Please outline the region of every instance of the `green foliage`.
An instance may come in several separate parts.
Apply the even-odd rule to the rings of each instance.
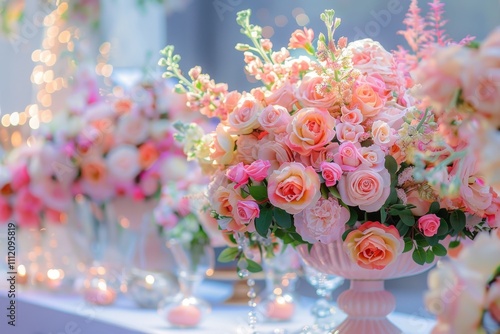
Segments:
[[[285,229],[291,228],[292,224],[292,219],[290,214],[283,210],[277,207],[274,207],[273,210],[274,217],[277,224],[279,226]]]
[[[264,185],[254,185],[249,187],[249,192],[252,197],[257,201],[263,201],[267,199],[268,197],[267,191],[267,187]]]
[[[425,263],[427,258],[427,254],[424,248],[419,246],[414,249],[412,256],[413,259],[417,264],[422,265]]]
[[[437,256],[441,256],[442,257],[447,255],[447,251],[445,247],[443,245],[439,244],[435,245],[432,248],[433,253]]]
[[[271,225],[272,221],[272,211],[271,209],[266,207],[266,208],[261,208],[259,217],[255,219],[255,226],[256,230],[261,236],[266,237],[267,237],[269,229]]]
[[[466,224],[466,218],[464,212],[460,210],[456,210],[451,213],[450,218],[450,223],[455,232],[459,233],[460,232],[465,228]]]
[[[236,259],[239,252],[238,248],[234,247],[230,247],[232,248],[227,248],[222,251],[219,255],[217,260],[222,263],[230,262],[235,260]]]

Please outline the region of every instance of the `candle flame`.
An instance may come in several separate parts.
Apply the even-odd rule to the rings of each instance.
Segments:
[[[99,289],[103,291],[107,290],[107,285],[105,281],[103,280],[99,280],[97,284],[98,289]]]
[[[47,272],[47,277],[52,280],[56,280],[60,278],[61,278],[61,274],[59,270],[55,269],[49,269]]]
[[[145,278],[146,283],[151,285],[154,284],[155,280],[154,276],[150,275],[147,275]]]

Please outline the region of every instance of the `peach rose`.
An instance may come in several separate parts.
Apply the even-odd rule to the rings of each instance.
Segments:
[[[379,87],[380,82],[376,78],[372,77],[361,77],[355,82],[351,105],[358,107],[365,118],[372,117],[376,116],[381,110],[385,103],[385,92],[382,87]]]
[[[132,181],[138,174],[140,170],[139,159],[139,153],[136,147],[129,145],[122,145],[116,147],[109,152],[106,158],[107,166],[110,174],[115,179],[119,181]]]
[[[279,142],[273,141],[268,141],[259,146],[258,153],[258,159],[263,160],[269,161],[271,165],[270,170],[277,170],[283,163],[290,162],[294,161],[294,157],[292,152],[288,146]]]
[[[371,133],[374,143],[380,146],[385,147],[389,147],[395,142],[396,138],[395,134],[395,130],[390,127],[386,122],[380,120],[376,120],[372,125]]]
[[[423,216],[428,212],[430,208],[431,202],[423,199],[420,196],[418,190],[412,190],[412,191],[408,193],[406,198],[407,200],[407,204],[412,204],[416,206],[415,208],[411,209],[412,214],[418,216]]]
[[[99,157],[95,156],[96,157],[90,157],[83,160],[81,164],[81,170],[82,178],[87,181],[94,184],[96,183],[100,183],[103,179],[107,177],[108,171],[104,160]]]
[[[230,165],[234,158],[234,154],[235,138],[228,132],[228,128],[221,124],[217,125],[215,133],[212,134],[213,138],[213,141],[211,149],[211,158],[217,163],[223,165]]]
[[[338,183],[338,190],[344,203],[350,206],[357,206],[362,210],[369,212],[374,212],[379,210],[388,198],[390,191],[390,185],[391,181],[389,172],[385,169],[379,172],[375,172],[368,169],[360,169],[353,172],[347,173],[346,176],[341,178]]]
[[[284,210],[291,214],[296,214],[300,212],[308,206],[316,202],[321,195],[319,190],[320,188],[320,179],[312,167],[304,167],[301,163],[292,162],[288,163],[283,163],[279,169],[274,171],[268,179],[268,196],[271,204]]]
[[[322,94],[318,92],[316,88],[323,83],[323,78],[315,73],[309,73],[304,76],[297,90],[296,94],[298,100],[303,107],[312,107],[326,109],[328,110],[333,108],[337,102],[337,98],[335,94]]]
[[[242,162],[245,164],[250,164],[258,159],[258,150],[259,140],[257,136],[253,134],[247,135],[240,135],[237,137],[236,144],[237,148],[235,160],[238,162]]]
[[[274,134],[286,132],[287,127],[289,123],[293,120],[288,111],[285,107],[278,105],[270,105],[265,108],[259,116],[259,121],[262,127],[267,131]]]
[[[226,217],[233,217],[233,209],[234,209],[238,199],[241,197],[230,187],[226,188],[221,186],[214,193],[213,197],[209,198],[210,203],[212,208],[221,216]]]
[[[327,161],[329,162],[333,160],[336,152],[337,152],[340,144],[331,142],[327,146],[323,147],[318,150],[311,151],[309,155],[301,155],[296,152],[296,161],[300,162],[306,166],[310,166],[314,168],[316,172],[320,172],[320,167],[322,163]]]
[[[288,110],[286,111],[291,111],[293,107],[297,101],[297,99],[294,94],[294,86],[287,82],[279,88],[272,91],[266,95],[265,100],[268,105],[281,106]]]
[[[315,204],[308,207],[298,214],[294,215],[294,223],[297,231],[305,241],[312,243],[319,242],[327,244],[336,241],[341,240],[342,235],[345,230],[345,225],[349,219],[350,215],[349,210],[339,204],[337,199],[330,197],[328,199],[320,198]]]
[[[227,131],[231,134],[249,134],[260,127],[259,120],[258,121],[259,115],[263,108],[261,104],[256,101],[252,95],[247,94],[242,97],[235,108],[229,114],[227,122],[229,127]]]
[[[350,109],[345,106],[344,105],[341,109],[342,117],[341,115],[340,121],[343,123],[355,124],[359,124],[363,122],[363,115],[359,109],[358,108]]]
[[[148,142],[146,143],[145,143],[139,147],[139,164],[142,169],[146,169],[153,165],[157,160],[159,157],[159,153],[154,144]]]
[[[335,135],[335,119],[331,116],[327,110],[314,108],[305,108],[298,111],[294,116],[291,123],[287,126],[287,131],[289,135],[287,143],[290,148],[302,155],[307,155],[312,151],[310,150],[318,149],[332,141]]]
[[[358,150],[361,157],[362,164],[372,170],[377,172],[382,170],[386,167],[384,166],[385,162],[385,154],[378,145],[372,145],[368,147],[362,147]]]
[[[440,218],[434,214],[426,214],[418,219],[417,224],[418,222],[418,227],[419,229],[425,236],[430,237],[434,236],[437,232],[439,228],[440,224]]]
[[[403,241],[397,229],[393,226],[385,226],[378,222],[367,221],[355,230],[350,232],[347,236],[344,242],[344,247],[346,251],[350,256],[353,261],[363,268],[373,270],[381,270],[395,261],[396,258],[402,253],[404,246]]]

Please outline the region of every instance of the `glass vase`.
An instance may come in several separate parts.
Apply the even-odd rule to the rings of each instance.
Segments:
[[[211,274],[213,271],[215,257],[213,248],[207,243],[203,244],[197,243],[196,239],[185,242],[181,240],[173,239],[169,239],[166,244],[172,253],[177,265],[176,272],[180,287],[180,292],[176,295],[172,297],[168,297],[161,302],[158,309],[160,316],[172,326],[182,328],[196,327],[210,310],[210,305],[205,301],[195,296],[195,292],[197,287],[207,274]]]

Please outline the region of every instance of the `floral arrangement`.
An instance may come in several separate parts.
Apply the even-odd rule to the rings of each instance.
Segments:
[[[500,234],[498,230],[494,233],[481,233],[469,244],[461,246],[450,260],[442,263],[430,272],[428,278],[429,291],[426,293],[425,300],[427,308],[437,316],[438,322],[433,331],[434,334],[447,333],[465,334],[470,333],[496,333],[500,328],[500,258],[494,255],[500,254]]]
[[[73,194],[81,194],[98,203],[108,202],[117,197],[128,197],[139,202],[159,197],[162,183],[181,172],[176,168],[183,159],[183,152],[173,139],[170,118],[177,118],[184,110],[182,100],[170,93],[171,86],[168,82],[155,81],[150,84],[133,87],[128,92],[118,86],[113,88],[111,94],[100,96],[96,79],[84,71],[79,74],[66,112],[59,113],[49,125],[40,132],[49,145],[55,147],[57,158],[52,159],[52,163],[48,163],[56,177],[67,180],[71,185]]]
[[[453,163],[467,170],[468,160],[478,161],[477,169],[483,175],[486,182],[499,190],[500,180],[497,171],[500,162],[496,153],[500,138],[498,128],[500,121],[498,114],[500,107],[500,28],[496,28],[483,42],[466,45],[452,45],[439,47],[424,61],[420,63],[415,72],[415,80],[419,85],[418,94],[434,109],[439,130],[436,135],[434,149],[420,153],[421,167],[425,175],[451,192],[458,190],[463,180],[448,173],[448,167]],[[432,169],[426,168],[430,165]]]
[[[463,192],[453,199],[445,196],[429,182],[413,176],[415,151],[432,144],[433,134],[438,130],[431,109],[421,109],[419,102],[411,94],[414,85],[409,72],[415,59],[401,50],[394,56],[377,42],[367,39],[348,43],[346,38],[333,39],[340,22],[331,9],[320,15],[327,28],[327,35],[319,34],[315,47],[313,29],[296,30],[292,35],[288,47],[274,51],[272,42],[262,37],[260,27],[250,24],[250,10],[238,12],[237,22],[252,44],[237,44],[236,49],[244,52],[245,70],[263,84],[247,92],[229,91],[227,84],[216,83],[198,67],[191,69],[186,78],[179,68],[180,55],[175,55],[172,45],[165,48],[159,64],[166,67],[165,77],[175,77],[180,81],[175,90],[186,96],[188,107],[221,121],[215,131],[206,134],[196,125],[178,124],[179,138],[189,159],[196,160],[211,177],[208,193],[211,207],[221,229],[230,235],[231,241],[245,239],[256,240],[256,235],[279,238],[290,245],[341,242],[353,261],[363,268],[379,270],[391,263],[403,252],[412,251],[414,261],[420,264],[432,263],[436,256],[446,256],[446,245],[457,246],[462,237],[473,237],[480,230],[487,229],[498,213],[497,195],[476,175],[473,160],[469,168],[451,171],[464,179]],[[414,0],[408,16],[408,39],[417,39],[423,23],[413,24],[419,11]],[[235,247],[227,249],[221,257],[225,259],[244,258],[246,254]],[[434,1],[436,15],[441,13],[440,1]],[[302,50],[303,55],[289,56],[292,49]],[[435,30],[430,36],[440,36]]]

